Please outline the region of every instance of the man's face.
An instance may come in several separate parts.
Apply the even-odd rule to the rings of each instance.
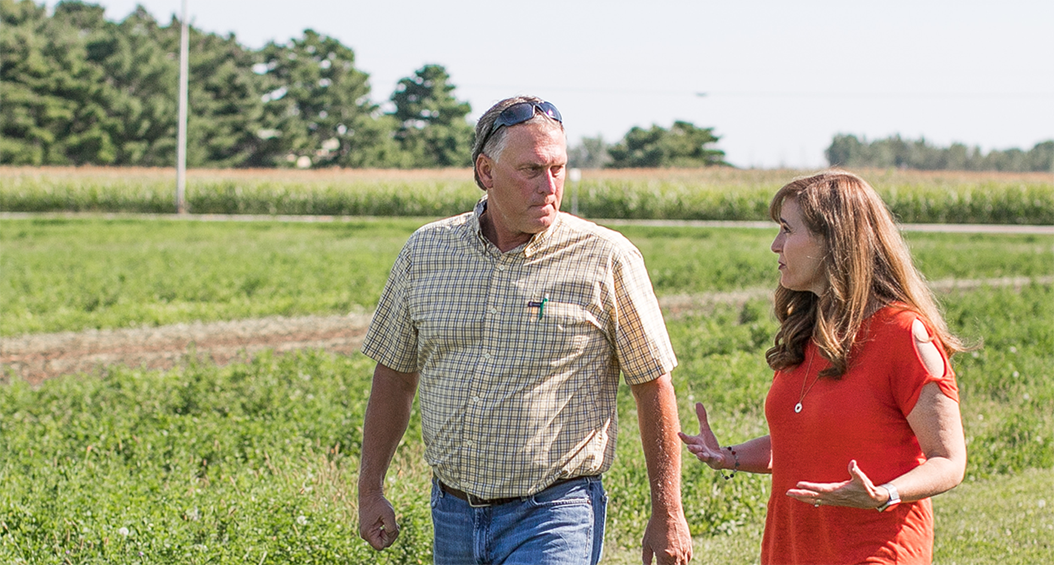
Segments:
[[[498,162],[483,154],[476,160],[481,180],[489,193],[486,221],[492,228],[497,239],[493,241],[503,252],[529,240],[531,236],[548,228],[556,219],[562,198],[567,159],[565,135],[561,129],[545,122],[537,121],[508,127],[506,145]]]

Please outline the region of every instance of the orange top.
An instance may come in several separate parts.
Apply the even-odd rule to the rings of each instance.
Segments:
[[[772,446],[772,484],[760,561],[765,564],[931,563],[933,536],[933,517],[930,499],[900,504],[880,513],[873,509],[808,505],[785,495],[798,481],[839,482],[850,480],[848,465],[853,459],[876,486],[889,482],[926,461],[907,419],[925,385],[935,381],[946,396],[958,402],[956,379],[943,348],[936,342],[945,362],[945,375],[939,379],[930,375],[917,352],[911,328],[917,314],[896,306],[883,308],[863,324],[857,338],[860,346],[841,380],[817,379],[818,372],[830,366],[811,341],[806,348],[804,361],[792,370],[776,371],[765,405]],[[794,411],[799,400],[803,406],[800,414]]]

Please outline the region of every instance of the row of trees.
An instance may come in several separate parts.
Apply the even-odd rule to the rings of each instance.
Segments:
[[[354,52],[336,40],[310,30],[284,44],[271,43],[256,51],[241,46],[232,34],[224,37],[190,28],[190,107],[187,162],[190,167],[361,167],[395,168],[469,166],[473,133],[469,103],[457,99],[447,71],[441,65],[427,65],[400,81],[389,98],[392,110],[385,112],[372,101],[367,74],[355,68]],[[106,21],[102,7],[77,1],[59,1],[52,13],[32,0],[0,0],[0,165],[68,165],[173,166],[176,154],[180,26],[175,18],[163,26],[140,6],[121,22]],[[1039,144],[1031,150],[982,151],[956,143],[946,149],[897,137],[868,142],[851,135],[837,135],[826,153],[830,164],[850,167],[1030,171],[1054,171],[1054,140]],[[570,165],[577,167],[697,167],[727,164],[712,129],[677,120],[671,127],[632,128],[620,141],[609,145],[599,138],[587,138],[570,150]]]
[[[825,153],[829,164],[833,166],[858,167],[903,168],[923,170],[960,170],[977,171],[986,170],[1028,172],[1054,172],[1054,139],[1036,144],[1031,150],[1025,151],[1020,149],[992,150],[986,154],[978,147],[968,147],[964,144],[954,143],[948,147],[933,146],[924,139],[914,140],[904,140],[899,135],[868,142],[866,138],[862,140],[853,135],[836,135]]]
[[[190,114],[188,128],[188,166],[202,167],[342,166],[349,167],[436,167],[465,165],[469,158],[473,126],[466,121],[470,106],[456,99],[444,67],[429,64],[400,82],[391,97],[395,110],[384,114],[371,100],[367,74],[355,69],[353,51],[338,41],[309,30],[286,44],[271,43],[257,51],[246,49],[231,36],[223,37],[190,29]],[[79,2],[59,2],[49,16],[45,7],[30,0],[0,0],[0,46],[2,90],[0,109],[0,163],[28,165],[117,165],[172,166],[176,157],[180,24],[174,19],[164,27],[140,6],[122,22],[105,21],[103,7]]]
[[[384,113],[371,99],[367,74],[355,68],[354,52],[335,39],[310,30],[286,44],[271,43],[256,51],[240,46],[233,35],[222,37],[190,28],[190,108],[187,162],[190,167],[445,167],[469,165],[473,133],[469,103],[457,99],[447,71],[441,65],[427,65],[400,81],[389,99],[393,110]],[[0,0],[0,79],[3,87],[0,117],[0,165],[103,165],[172,166],[176,153],[180,27],[176,19],[162,26],[141,6],[121,22],[106,21],[102,7],[77,1],[60,1],[51,13],[31,0]],[[698,166],[723,163],[723,152],[707,148],[718,140],[711,131],[678,121],[670,130],[634,128],[620,143],[608,147],[599,139],[584,142],[582,166]]]
[[[642,168],[728,166],[724,152],[712,147],[720,138],[713,133],[713,128],[699,128],[686,121],[675,121],[670,130],[654,125],[649,129],[634,126],[618,143],[611,145],[606,144],[601,137],[583,139],[580,144],[569,149],[569,166],[580,168]]]

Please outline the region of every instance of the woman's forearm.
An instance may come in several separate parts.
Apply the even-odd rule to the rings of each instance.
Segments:
[[[737,471],[761,474],[771,474],[771,445],[770,436],[766,435],[738,444],[733,445],[723,448],[726,452],[731,446],[734,456],[725,458],[729,470],[736,469]],[[738,469],[734,468],[736,460],[738,460]]]

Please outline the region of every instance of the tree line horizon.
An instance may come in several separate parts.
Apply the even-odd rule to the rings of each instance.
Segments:
[[[370,97],[369,75],[355,67],[355,52],[335,39],[306,29],[301,37],[251,50],[239,44],[233,35],[206,33],[190,26],[188,168],[432,168],[469,166],[475,124],[469,122],[470,104],[455,97],[456,88],[442,64],[428,64],[398,82],[389,99],[393,110],[383,111]],[[106,20],[104,7],[74,0],[58,2],[52,12],[33,0],[0,0],[0,97],[0,165],[31,166],[171,166],[176,162],[180,23],[174,15],[166,27],[140,6],[120,22]],[[1054,140],[1038,143],[1034,148],[983,151],[957,143],[945,148],[896,136],[872,141],[838,133],[825,153],[830,166],[1054,172]],[[609,144],[600,137],[585,137],[569,150],[569,166],[580,168],[683,167],[729,166],[712,127],[699,127],[687,121],[675,121],[670,128],[633,126],[620,141]]]

